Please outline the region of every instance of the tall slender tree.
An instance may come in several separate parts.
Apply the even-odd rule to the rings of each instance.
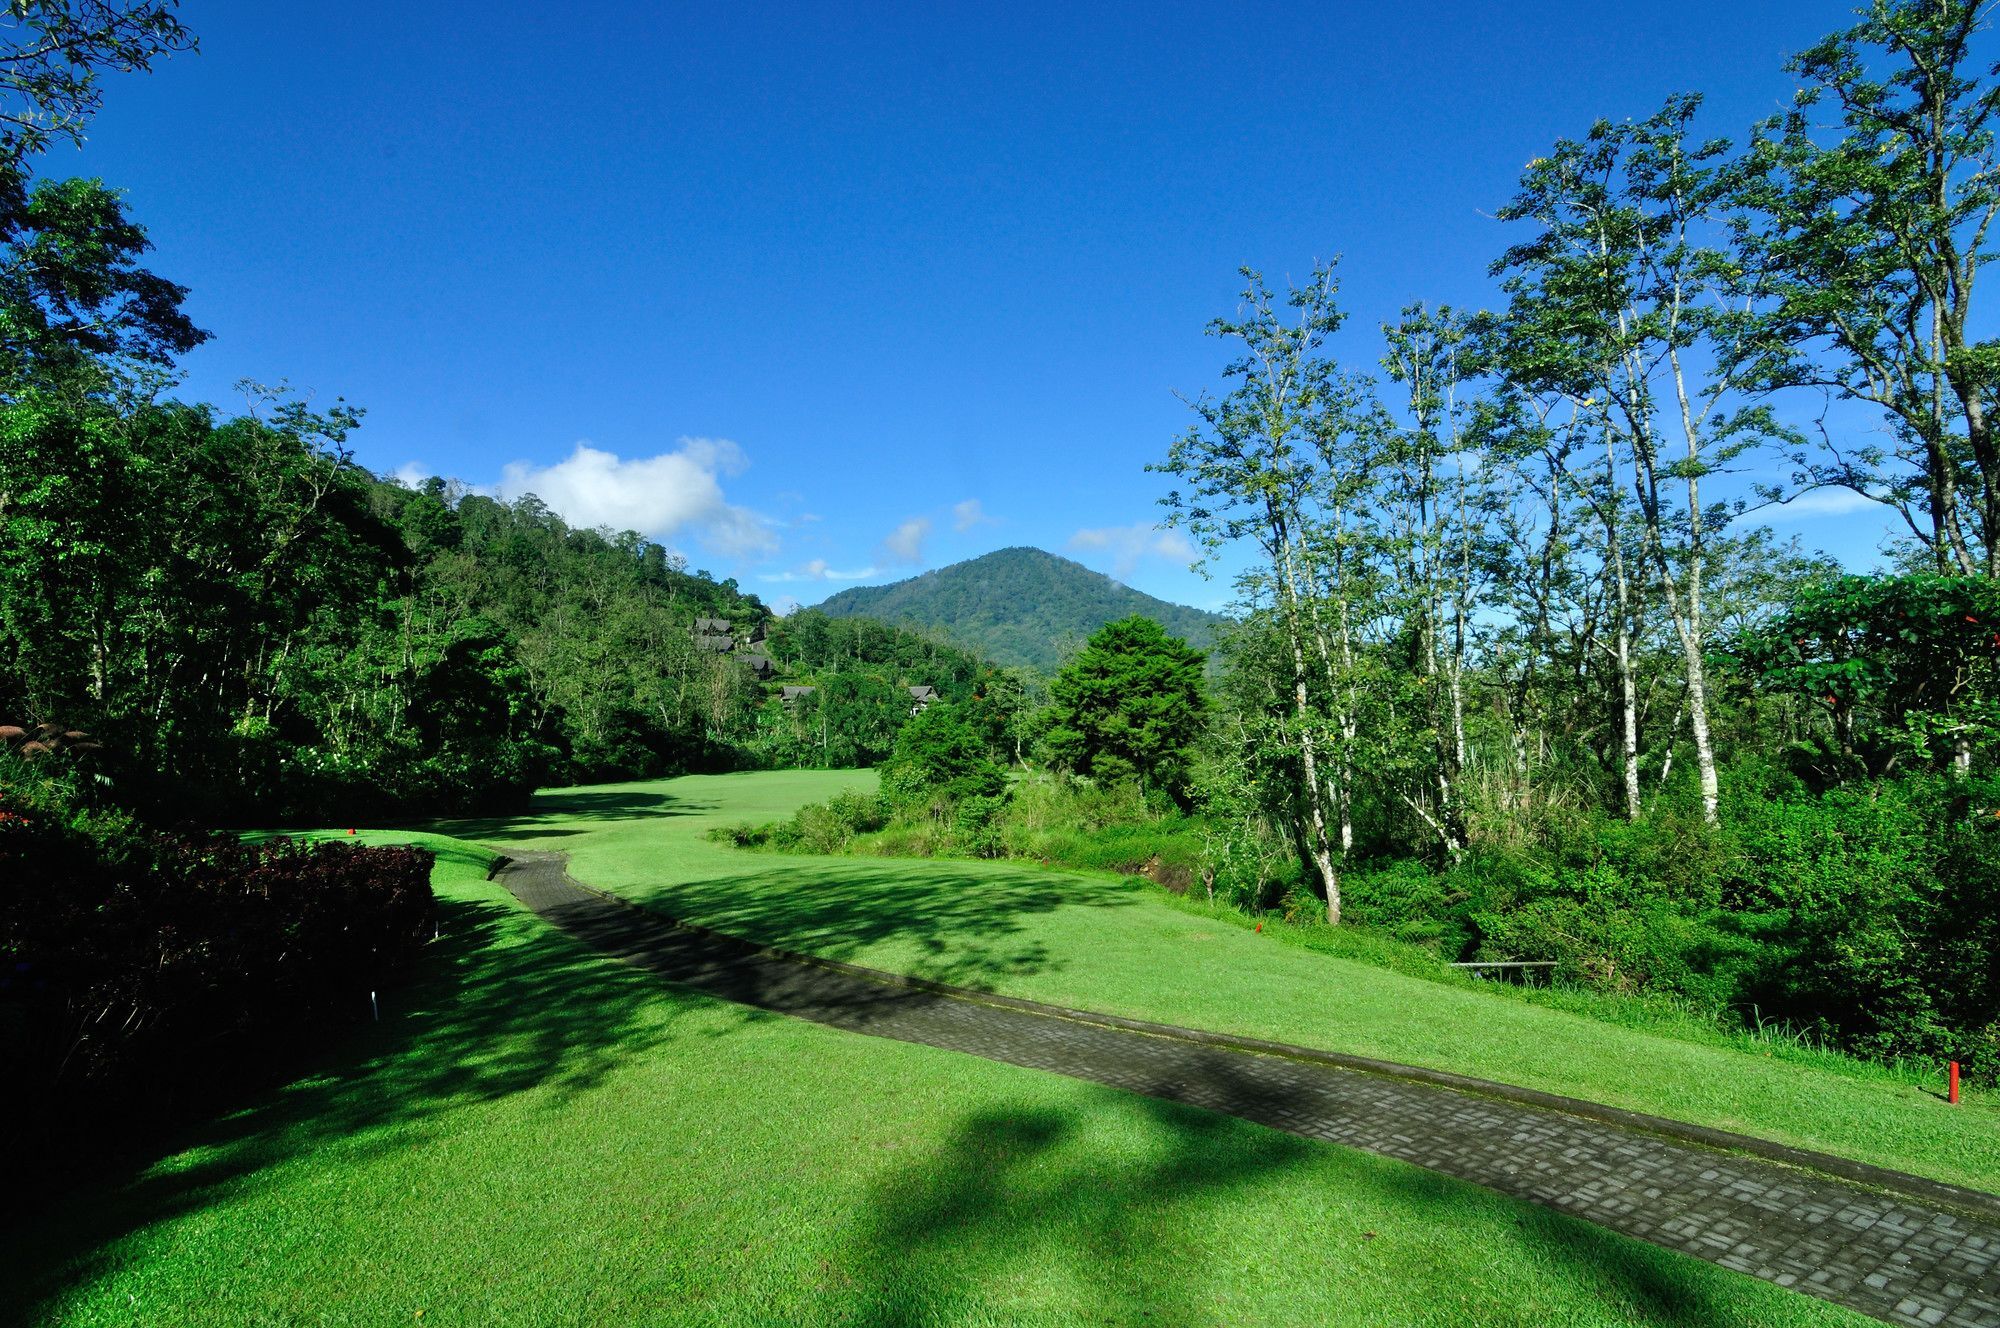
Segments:
[[[1410,626],[1410,650],[1425,693],[1434,812],[1412,797],[1413,810],[1436,830],[1447,852],[1456,857],[1466,845],[1466,810],[1461,782],[1470,761],[1466,694],[1476,616],[1489,564],[1493,476],[1468,447],[1463,428],[1474,404],[1467,400],[1475,345],[1469,320],[1448,306],[1435,310],[1419,303],[1405,308],[1399,321],[1382,329],[1389,349],[1382,362],[1391,380],[1407,388],[1408,426],[1387,433],[1387,458],[1395,480],[1383,487],[1381,500]]]
[[[1770,328],[1756,316],[1765,299],[1756,276],[1717,247],[1731,177],[1724,167],[1726,141],[1689,141],[1700,98],[1680,95],[1643,122],[1597,123],[1582,140],[1566,140],[1530,165],[1503,219],[1534,224],[1534,237],[1511,248],[1496,266],[1510,294],[1509,361],[1520,382],[1532,390],[1555,389],[1602,407],[1635,496],[1643,555],[1681,644],[1686,700],[1706,820],[1719,820],[1719,781],[1707,674],[1704,588],[1712,533],[1729,515],[1704,494],[1704,482],[1752,447],[1788,437],[1753,391],[1768,377]]]
[[[1329,473],[1327,461],[1352,436],[1359,389],[1325,355],[1324,342],[1342,323],[1333,268],[1322,264],[1307,282],[1280,297],[1256,271],[1245,269],[1242,314],[1210,323],[1209,334],[1241,344],[1242,352],[1224,371],[1235,386],[1226,396],[1192,401],[1199,423],[1171,445],[1166,461],[1152,468],[1175,475],[1183,485],[1163,500],[1171,518],[1212,551],[1239,540],[1253,543],[1263,558],[1252,580],[1268,597],[1282,637],[1288,675],[1288,719],[1280,736],[1298,760],[1300,783],[1292,802],[1296,836],[1324,892],[1328,922],[1340,920],[1340,862],[1352,833],[1341,834],[1350,772],[1340,757],[1355,731],[1351,705],[1339,684],[1343,648],[1352,658],[1350,605],[1324,603],[1323,574],[1342,578],[1343,522],[1353,511],[1350,489],[1367,473],[1359,466]],[[1316,530],[1328,510],[1334,515],[1331,532]]]
[[[1892,443],[1852,445],[1829,429],[1816,448],[1796,451],[1801,482],[1845,487],[1893,506],[1938,570],[2000,578],[2000,445],[1992,416],[2000,379],[2000,344],[1982,337],[1975,296],[1980,270],[1996,255],[1991,227],[2000,208],[2000,165],[1995,136],[2000,84],[1993,81],[1992,50],[1976,54],[1995,8],[1994,0],[1871,0],[1855,24],[1807,49],[1789,64],[1802,83],[1792,108],[1757,128],[1735,197],[1738,261],[1769,274],[1771,358],[1764,365],[1772,385],[1805,385],[1885,412],[1893,428]]]

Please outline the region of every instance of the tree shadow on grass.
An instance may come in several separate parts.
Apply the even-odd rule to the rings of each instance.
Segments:
[[[528,809],[517,815],[430,820],[419,823],[422,828],[469,840],[517,840],[577,833],[567,826],[547,826],[542,822],[609,822],[692,815],[714,810],[716,804],[643,788],[620,787],[605,789],[543,791],[535,794]]]
[[[1128,1062],[1100,1047],[1085,1076],[1107,1071],[1133,1093],[1092,1093],[1084,1109],[981,1110],[968,1116],[945,1145],[878,1184],[843,1270],[828,1266],[823,1290],[855,1301],[880,1328],[992,1319],[995,1306],[1023,1292],[1060,1299],[1059,1318],[1159,1325],[1267,1321],[1268,1309],[1242,1303],[1250,1279],[1230,1256],[1228,1222],[1208,1234],[1207,1262],[1189,1259],[1184,1231],[1241,1202],[1255,1209],[1271,1196],[1249,1192],[1274,1179],[1303,1218],[1337,1226],[1345,1257],[1390,1261],[1361,1283],[1396,1321],[1536,1324],[1608,1307],[1607,1321],[1714,1327],[1744,1323],[1787,1294],[1573,1219],[1413,1166],[1250,1124],[1317,1120],[1326,1099],[1293,1079],[1261,1073],[1265,1060],[1214,1050]],[[725,999],[859,1031],[959,1047],[1016,1064],[1060,1066],[1046,1039],[1064,1032],[1058,1024],[1022,1041],[985,1021],[941,1025],[927,1015],[966,1004],[758,954],[752,946],[674,928],[653,913],[592,898],[550,909],[549,917],[601,949]],[[1325,1247],[1281,1222],[1268,1236],[1322,1258]],[[1427,1300],[1459,1298],[1442,1318],[1429,1314]],[[1183,1104],[1222,1102],[1236,1119]],[[1337,1281],[1344,1271],[1337,1260],[1320,1271]],[[1378,1225],[1397,1238],[1375,1247]],[[1201,1282],[1226,1263],[1234,1273]]]
[[[829,1268],[870,1328],[915,1328],[994,1319],[1176,1326],[1274,1322],[1542,1324],[1585,1307],[1594,1321],[1715,1328],[1746,1323],[1757,1305],[1785,1293],[1564,1216],[1404,1164],[1270,1130],[1186,1106],[1106,1090],[1073,1107],[981,1111],[964,1117],[941,1147],[907,1162],[877,1186],[849,1236],[842,1268]]]
[[[1065,907],[1124,908],[1143,901],[1143,888],[1134,883],[1061,875],[998,863],[915,862],[873,863],[867,859],[814,860],[771,856],[749,871],[681,883],[663,890],[593,881],[721,932],[822,957],[867,964],[871,954],[886,945],[896,956],[895,968],[926,979],[987,991],[1006,979],[1059,970],[1062,965],[1034,935],[1031,920]]]
[[[440,898],[441,933],[414,982],[382,994],[383,1020],[361,1026],[324,1052],[294,1061],[284,1072],[301,1076],[236,1111],[179,1131],[54,1201],[0,1213],[0,1323],[33,1322],[32,1308],[66,1287],[91,1280],[115,1259],[119,1238],[212,1203],[255,1173],[331,1145],[360,1158],[409,1146],[408,1126],[462,1108],[535,1090],[551,1093],[552,1106],[594,1086],[621,1065],[682,1036],[716,1036],[712,1019],[697,1033],[681,1023],[698,1006],[664,991],[652,976],[604,960],[584,945],[501,902]],[[131,1105],[136,1123],[150,1107],[143,1099]]]

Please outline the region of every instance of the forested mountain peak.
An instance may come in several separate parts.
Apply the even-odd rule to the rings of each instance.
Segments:
[[[864,616],[935,631],[997,663],[1051,670],[1104,623],[1136,614],[1156,620],[1173,633],[1206,650],[1213,642],[1216,627],[1227,620],[1220,615],[1157,599],[1074,562],[1036,547],[1009,547],[884,586],[856,587],[835,594],[817,607],[834,617]]]

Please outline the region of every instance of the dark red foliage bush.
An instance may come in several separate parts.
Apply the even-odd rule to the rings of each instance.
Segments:
[[[8,1106],[49,1126],[75,1110],[87,1116],[138,1085],[166,1091],[225,1062],[239,1068],[314,1027],[368,1016],[369,996],[409,963],[435,930],[435,903],[429,883],[432,855],[423,849],[273,841],[258,845],[157,833],[22,798],[17,790],[0,790],[0,1064],[6,1065]]]

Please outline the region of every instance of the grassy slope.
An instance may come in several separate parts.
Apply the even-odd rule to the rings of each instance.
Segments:
[[[698,999],[582,950],[485,883],[483,852],[429,837],[437,848],[446,933],[423,982],[390,996],[386,1018],[327,1059],[321,1071],[193,1133],[178,1151],[123,1185],[94,1189],[0,1233],[0,1321],[59,1325],[466,1324],[1483,1324],[1860,1325],[1858,1316],[1406,1166],[1094,1086],[902,1043],[862,1038]],[[783,801],[806,786],[773,781],[741,787],[748,797]],[[630,791],[569,804],[601,817]]]
[[[784,857],[736,851],[701,837],[711,825],[774,819],[802,803],[873,780],[869,772],[787,772],[698,778],[544,794],[530,819],[461,826],[471,837],[568,851],[579,878],[723,930],[858,962],[1065,1004],[1449,1069],[1776,1139],[1981,1188],[2000,1189],[2000,1104],[1981,1096],[1956,1110],[1907,1080],[1828,1056],[1811,1065],[1614,1024],[1463,985],[1428,981],[1255,934],[1238,919],[1176,906],[1142,883],[1004,863]]]

